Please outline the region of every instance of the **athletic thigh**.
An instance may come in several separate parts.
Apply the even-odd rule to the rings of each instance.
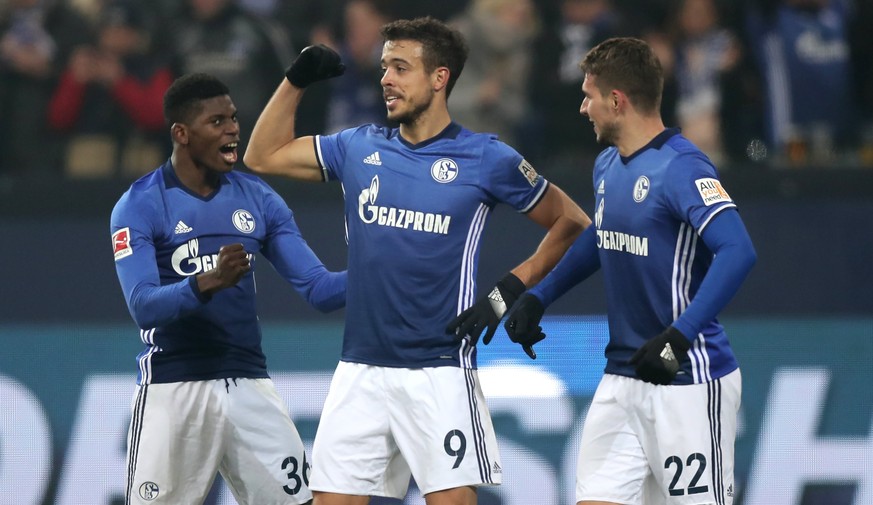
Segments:
[[[418,369],[386,369],[389,399],[388,404],[392,434],[419,488],[425,496],[432,492],[468,486],[496,485],[501,483],[502,471],[496,437],[489,411],[481,388],[476,370],[453,367],[434,367]]]
[[[658,386],[630,378],[611,375],[604,376],[589,410],[583,430],[577,469],[577,500],[606,501],[652,505],[731,504],[734,496],[733,480],[734,444],[736,436],[736,418],[741,396],[741,378],[738,370],[725,377],[707,383],[682,386]]]
[[[388,401],[385,384],[385,368],[355,363],[340,362],[336,368],[322,412],[313,447],[311,489],[317,492],[367,496],[381,496],[401,499],[406,495],[410,478],[410,469],[401,455],[392,435],[388,414]]]
[[[598,501],[625,504],[639,503],[643,494],[643,487],[650,472],[649,465],[626,402],[627,388],[635,380],[615,375],[605,375],[600,382],[586,414],[578,451],[577,464],[576,501]]]
[[[741,375],[739,369],[721,378],[701,384],[678,386],[656,386],[644,384],[651,392],[651,403],[641,405],[638,417],[638,428],[644,449],[651,465],[653,485],[648,487],[645,504],[695,505],[700,504],[731,505],[735,493],[733,478],[737,415],[741,399]]]
[[[192,381],[186,382],[137,386],[131,406],[132,415],[128,436],[126,503],[146,505],[175,504],[181,503],[198,504],[204,500],[214,480],[224,449],[223,435],[225,420],[223,412],[225,399],[220,394],[219,381]]]
[[[305,503],[312,499],[309,487],[309,465],[303,443],[284,403],[279,396],[271,379],[236,379],[229,384],[228,427],[226,434],[226,452],[219,470],[240,505],[288,505]]]

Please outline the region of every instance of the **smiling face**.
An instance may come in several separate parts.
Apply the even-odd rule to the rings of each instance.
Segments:
[[[413,124],[433,105],[435,94],[434,84],[438,71],[448,72],[444,67],[428,73],[423,61],[423,48],[420,42],[408,40],[398,40],[384,42],[381,62],[383,73],[381,81],[388,119],[403,124]]]
[[[619,128],[614,111],[617,107],[616,97],[612,93],[602,94],[596,83],[596,75],[586,74],[582,87],[584,98],[580,108],[580,114],[587,117],[593,126],[597,141],[603,145],[615,145],[619,132]]]
[[[188,124],[177,125],[184,130],[180,136],[180,141],[186,148],[191,161],[198,167],[209,171],[224,172],[229,172],[238,159],[238,147],[240,131],[239,124],[236,116],[237,110],[231,99],[228,95],[222,95],[200,101],[200,110],[192,118]]]

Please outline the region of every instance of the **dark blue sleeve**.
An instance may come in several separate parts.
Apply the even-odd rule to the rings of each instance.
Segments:
[[[328,271],[303,238],[290,210],[281,198],[275,192],[268,192],[268,208],[271,230],[261,251],[281,276],[288,281],[303,298],[319,311],[328,312],[345,306],[347,271],[335,272]]]
[[[116,254],[115,266],[118,278],[130,313],[137,326],[142,329],[149,329],[165,325],[201,307],[208,299],[200,294],[197,288],[196,280],[193,276],[176,283],[162,286],[155,257],[154,236],[154,209],[146,201],[132,202],[129,196],[125,195],[116,206],[112,213],[110,228],[114,241],[123,233],[128,241],[123,257]]]
[[[757,258],[754,247],[738,212],[734,209],[727,209],[719,214],[708,224],[701,237],[706,245],[714,255],[713,261],[698,290],[685,312],[672,325],[689,339],[693,339],[706,324],[714,319],[736,293],[755,263]]]
[[[592,223],[574,242],[551,272],[539,283],[533,288],[529,292],[538,298],[547,307],[570,289],[590,276],[600,268],[599,252],[597,248],[596,226]]]

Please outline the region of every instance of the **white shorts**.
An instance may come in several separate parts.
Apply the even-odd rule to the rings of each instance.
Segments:
[[[500,484],[502,473],[495,434],[476,370],[453,367],[435,367],[416,369],[380,367],[354,363],[340,362],[333,377],[314,442],[311,488],[316,491],[402,499],[406,495],[411,475],[423,494],[459,487]]]
[[[741,375],[738,369],[726,376],[708,383],[677,386],[657,386],[633,378],[605,374],[598,387],[584,422],[577,463],[576,500],[615,502],[619,504],[672,505],[710,504],[731,505],[735,493],[733,481],[734,455],[738,411],[741,398]]]
[[[213,483],[216,472],[220,472],[237,501],[241,505],[284,505],[305,503],[312,498],[307,483],[308,464],[301,439],[270,379],[219,379],[138,386],[132,402],[132,416],[128,439],[126,504],[156,505],[161,504],[199,504],[204,501]]]

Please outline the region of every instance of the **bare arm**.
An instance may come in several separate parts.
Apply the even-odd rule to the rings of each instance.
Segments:
[[[295,138],[295,115],[305,90],[292,85],[284,78],[280,84],[259,117],[252,132],[244,158],[244,164],[256,173],[281,175],[300,180],[319,181],[323,180],[322,171],[317,159],[314,144],[314,138],[310,136]]]
[[[554,267],[581,232],[591,224],[591,220],[585,212],[556,185],[551,184],[542,200],[528,213],[528,217],[548,231],[533,255],[513,269],[512,273],[516,276],[528,287],[537,284]]]
[[[281,82],[255,124],[243,162],[256,173],[281,175],[301,180],[318,181],[323,180],[322,168],[317,159],[313,136],[295,138],[295,115],[306,86],[315,82],[342,75],[345,68],[336,52],[322,44],[305,48],[286,71],[285,78]]]

